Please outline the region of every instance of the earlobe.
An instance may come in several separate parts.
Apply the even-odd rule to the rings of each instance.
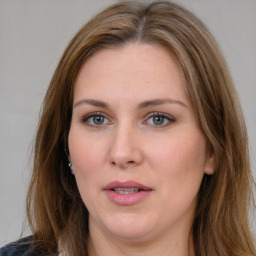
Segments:
[[[65,149],[65,152],[67,156],[69,164],[68,165],[70,169],[72,174],[74,174],[74,168],[73,170],[71,159],[69,154],[69,150]]]
[[[72,166],[72,162],[69,162],[69,167],[71,171],[71,172],[74,176],[74,170]]]

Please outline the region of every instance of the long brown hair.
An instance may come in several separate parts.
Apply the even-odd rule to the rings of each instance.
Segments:
[[[80,67],[89,56],[103,48],[117,46],[132,42],[137,42],[160,45],[169,50],[175,57],[183,72],[186,83],[186,87],[195,111],[198,122],[208,141],[209,147],[215,157],[215,173],[210,176],[205,175],[199,193],[197,206],[192,231],[195,251],[195,255],[228,256],[256,256],[254,240],[249,227],[248,218],[249,207],[252,203],[252,187],[253,181],[250,168],[247,133],[239,101],[228,68],[216,42],[206,27],[197,17],[178,5],[167,1],[157,1],[147,4],[136,2],[122,1],[111,6],[96,16],[84,26],[78,32],[67,47],[55,71],[44,100],[34,148],[34,168],[27,198],[27,216],[33,235],[33,242],[46,254],[56,254],[60,243],[65,246],[70,255],[88,255],[86,242],[88,235],[88,212],[80,197],[75,180],[69,169],[67,156],[68,152],[67,139],[71,120],[73,99],[73,84]]]

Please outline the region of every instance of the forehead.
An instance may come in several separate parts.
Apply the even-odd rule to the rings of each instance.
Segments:
[[[130,95],[138,98],[139,96],[150,97],[155,94],[161,96],[172,93],[175,96],[188,99],[185,91],[183,75],[175,59],[168,50],[161,46],[139,43],[130,43],[122,46],[103,49],[99,50],[86,60],[79,71],[74,84],[75,87],[74,98],[80,97],[82,95],[90,97],[104,93],[105,98],[116,93],[120,96],[125,97]]]

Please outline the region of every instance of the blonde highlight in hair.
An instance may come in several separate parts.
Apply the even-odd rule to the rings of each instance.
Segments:
[[[252,191],[253,181],[250,168],[247,133],[241,108],[227,65],[216,42],[204,24],[193,14],[176,4],[166,1],[156,1],[149,4],[127,1],[122,1],[101,12],[85,25],[75,36],[67,47],[57,67],[44,100],[34,148],[34,167],[27,199],[27,214],[35,245],[46,254],[57,254],[59,241],[71,255],[88,255],[86,241],[88,237],[88,212],[79,194],[75,180],[68,167],[68,159],[65,151],[68,150],[67,139],[71,120],[73,100],[73,84],[80,67],[95,52],[103,48],[119,46],[129,43],[145,43],[159,45],[168,49],[176,59],[183,73],[186,89],[192,102],[199,125],[207,138],[210,152],[215,156],[215,171],[213,175],[205,175],[199,192],[196,212],[192,230],[195,255],[200,256],[256,256],[254,240],[249,227],[248,218],[249,206],[253,204]]]

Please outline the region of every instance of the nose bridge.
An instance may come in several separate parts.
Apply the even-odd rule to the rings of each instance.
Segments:
[[[117,125],[114,131],[110,150],[110,158],[111,164],[116,165],[122,167],[126,167],[139,164],[142,160],[142,154],[141,149],[138,142],[139,140],[139,131],[130,123],[125,123],[124,121],[124,123]]]

